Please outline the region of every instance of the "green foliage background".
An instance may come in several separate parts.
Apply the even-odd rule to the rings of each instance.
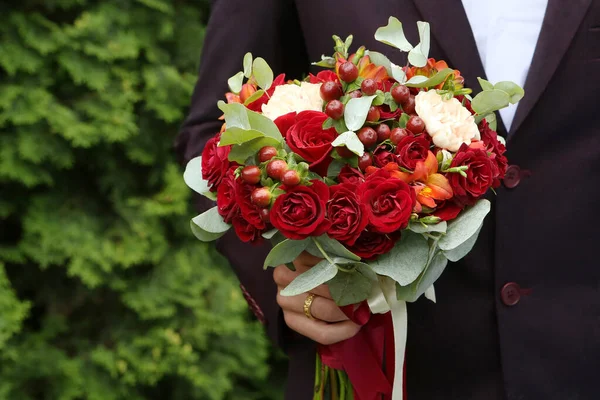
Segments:
[[[267,399],[280,397],[280,389],[268,368],[269,346],[260,326],[249,317],[246,304],[227,265],[209,246],[197,242],[189,232],[190,192],[182,180],[182,169],[176,162],[171,146],[187,107],[195,78],[208,11],[208,0],[23,0],[0,3],[0,288],[0,399],[95,399]]]

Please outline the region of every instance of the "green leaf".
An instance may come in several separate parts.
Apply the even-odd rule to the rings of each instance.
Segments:
[[[244,55],[243,62],[243,73],[246,78],[250,78],[252,74],[253,58],[252,53],[248,52]]]
[[[368,298],[371,293],[373,284],[377,281],[376,275],[366,263],[355,264],[356,268],[349,272],[341,270],[335,277],[328,282],[328,286],[331,294],[334,300],[338,306],[344,306],[359,303]]]
[[[484,91],[488,90],[492,90],[494,89],[494,85],[490,82],[482,78],[479,77],[477,78],[480,84],[480,85]]]
[[[228,159],[243,165],[249,157],[256,155],[261,148],[265,146],[272,146],[276,147],[280,145],[280,141],[274,139],[269,137],[260,137],[247,142],[242,145],[234,145],[231,150],[229,154]]]
[[[494,90],[485,91],[481,92],[474,97],[471,105],[473,109],[477,114],[484,115],[490,113],[508,106],[510,99],[509,94],[502,90],[492,89]]]
[[[254,60],[252,69],[254,77],[259,87],[265,90],[269,89],[273,82],[274,77],[273,72],[267,62],[263,58],[259,57]]]
[[[327,260],[323,260],[308,270],[298,276],[284,289],[279,293],[284,296],[293,296],[305,293],[327,282],[336,276],[338,272],[337,263],[346,264],[352,261],[341,258],[334,258],[332,264]]]
[[[334,58],[329,56],[322,55],[321,57],[321,61],[311,63],[311,65],[327,68],[335,68],[335,64],[336,62]]]
[[[212,200],[216,200],[216,196],[215,193],[211,192],[208,185],[208,182],[202,178],[202,165],[201,156],[198,156],[189,161],[186,166],[184,173],[184,180],[188,187],[189,187],[196,192],[205,196]]]
[[[421,75],[415,75],[405,83],[405,85],[409,86],[418,87],[415,85],[420,85],[427,81],[429,79],[425,76]]]
[[[230,78],[229,78],[227,82],[230,89],[232,93],[238,94],[241,90],[243,82],[244,77],[244,73],[240,71],[236,74]]]
[[[402,128],[406,128],[406,125],[409,119],[410,119],[410,115],[407,113],[403,113],[400,118],[398,122],[399,122],[399,126]]]
[[[372,103],[372,105],[376,106],[380,106],[384,104],[385,100],[385,95],[383,91],[378,90],[376,94],[376,96]]]
[[[346,163],[340,160],[338,160],[334,159],[329,166],[327,171],[327,175],[328,177],[337,178],[340,173],[342,168],[346,165]]]
[[[336,121],[331,118],[327,118],[323,123],[322,125],[322,129],[325,130],[329,129],[333,127],[334,127],[334,122]]]
[[[463,243],[457,247],[451,250],[443,251],[444,254],[449,261],[455,262],[460,260],[470,252],[474,246],[478,238],[478,236],[482,228],[481,225],[474,235],[473,235]]]
[[[372,51],[368,51],[364,54],[368,56],[369,56],[372,63],[378,66],[382,66],[386,69],[387,73],[389,76],[393,76],[392,71],[392,64],[390,60],[383,54],[378,52]]]
[[[485,200],[480,200],[473,206],[465,210],[453,221],[448,224],[448,229],[446,235],[439,240],[438,245],[444,251],[452,250],[464,243],[475,234],[483,223],[485,216],[489,213],[491,206],[489,201],[484,199]]]
[[[425,233],[430,233],[434,232],[439,233],[446,233],[447,229],[447,221],[443,221],[436,224],[430,224],[424,225],[419,222],[411,222],[409,225],[409,229],[413,232],[420,234]]]
[[[315,240],[327,254],[339,256],[352,261],[359,261],[362,259],[344,247],[341,243],[334,239],[333,239],[326,235],[321,236],[316,238],[312,238],[306,249],[309,253],[317,257],[323,258],[324,256],[319,249],[315,243]]]
[[[213,207],[207,211],[195,217],[191,221],[191,227],[194,234],[199,240],[207,242],[215,240],[224,235],[228,231],[231,226],[223,221],[223,218],[219,215],[217,207]]]
[[[257,100],[263,96],[265,92],[265,91],[261,89],[262,90],[258,90],[255,92],[249,97],[248,97],[244,103],[244,105],[247,105]]]
[[[295,240],[287,239],[274,246],[271,250],[264,261],[263,268],[274,267],[294,261],[306,248],[310,239],[300,240]]]
[[[340,119],[338,120],[334,120],[333,125],[333,126],[336,130],[337,133],[340,134],[344,132],[348,131],[348,129],[344,121],[344,119]]]
[[[406,86],[420,88],[430,87],[434,87],[440,84],[446,80],[448,76],[452,74],[455,70],[447,68],[437,72],[434,76],[427,79],[421,82],[417,82],[411,83],[413,79],[421,75],[417,75],[412,78],[406,84]]]
[[[447,266],[448,260],[442,253],[438,253],[432,260],[420,276],[413,284],[406,286],[396,285],[396,291],[397,299],[409,302],[414,302],[428,289],[434,284],[441,275]]]
[[[391,76],[397,81],[403,85],[406,81],[406,74],[403,69],[399,66],[395,64],[391,64]]]
[[[254,130],[246,130],[236,127],[228,127],[226,131],[223,132],[218,146],[236,145],[240,145],[258,138],[264,137],[264,133]]]
[[[371,267],[377,274],[387,276],[404,286],[413,283],[426,267],[429,255],[429,245],[426,239],[422,235],[413,233],[409,231],[403,231],[401,239],[390,252],[379,257],[375,262],[371,263]]]
[[[366,120],[368,112],[373,100],[377,95],[372,95],[370,96],[365,96],[358,98],[354,98],[350,99],[345,108],[344,115],[344,120],[346,125],[349,130],[353,131],[357,131],[362,127]]]
[[[396,48],[402,51],[406,52],[410,51],[413,47],[408,41],[405,36],[403,30],[402,24],[397,18],[393,17],[389,17],[388,24],[384,27],[378,28],[375,34],[375,39],[378,41]]]
[[[428,59],[428,55],[430,47],[430,26],[428,22],[418,21],[417,23],[420,41],[414,48],[409,51],[408,58],[409,62],[413,65],[417,67],[424,67],[427,63]]]
[[[488,114],[483,117],[487,122],[490,128],[491,129],[495,131],[496,131],[497,127],[497,118],[495,113],[493,112]]]
[[[502,81],[494,84],[494,89],[501,90],[505,92],[510,96],[510,100],[509,100],[511,104],[515,104],[519,101],[524,97],[524,90],[520,86],[513,82],[509,81]]]
[[[275,139],[280,143],[283,139],[279,130],[273,121],[263,115],[250,110],[240,103],[235,103],[227,104],[223,101],[219,101],[218,106],[225,115],[225,119],[228,131],[232,127],[240,128],[244,130],[255,130],[261,132],[266,136]]]
[[[279,231],[278,229],[274,228],[262,234],[262,237],[268,240],[271,240]]]
[[[348,131],[343,133],[336,138],[332,143],[332,147],[338,147],[345,146],[348,150],[361,157],[364,153],[364,145],[359,139],[356,133],[352,131]]]

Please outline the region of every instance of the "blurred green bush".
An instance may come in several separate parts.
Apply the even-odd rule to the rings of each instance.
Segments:
[[[171,146],[191,96],[209,8],[207,0],[23,0],[0,4],[0,270],[0,399],[95,399],[267,399],[280,397],[279,386],[268,379],[269,346],[260,326],[249,318],[246,304],[226,263],[207,246],[196,241],[189,230],[190,192],[182,180],[182,169],[176,162]]]

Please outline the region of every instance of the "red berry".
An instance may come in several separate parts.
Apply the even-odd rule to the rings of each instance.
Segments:
[[[244,181],[250,184],[254,185],[259,183],[261,178],[261,171],[259,167],[250,165],[243,168],[241,172],[241,176]]]
[[[297,171],[293,170],[287,170],[283,175],[281,180],[283,184],[289,187],[297,186],[300,182],[300,177]]]
[[[338,100],[333,100],[328,103],[326,107],[325,112],[329,117],[335,120],[339,120],[343,115],[344,111],[344,106],[342,102]]]
[[[343,95],[343,91],[341,87],[337,82],[331,81],[327,81],[321,85],[320,90],[320,94],[322,99],[326,102],[339,99]]]
[[[373,159],[371,154],[367,152],[365,152],[359,159],[358,166],[360,170],[364,172],[365,171],[367,167],[371,166],[373,163]]]
[[[400,104],[404,104],[408,99],[410,95],[410,91],[409,88],[403,85],[399,85],[392,88],[391,93],[392,97],[396,102]]]
[[[414,96],[411,95],[408,99],[403,105],[402,103],[402,108],[404,112],[410,114],[414,114],[415,112],[415,100]]]
[[[379,120],[380,118],[380,112],[378,107],[372,106],[371,106],[368,112],[367,117],[367,121],[371,122],[375,122]]]
[[[347,94],[351,98],[358,98],[362,97],[362,92],[358,90],[355,90]]]
[[[422,133],[425,129],[425,124],[424,122],[420,117],[415,115],[416,116],[411,116],[407,122],[406,126],[406,130],[407,129],[415,134],[417,134]]]
[[[258,154],[259,162],[264,162],[268,161],[274,157],[278,154],[278,152],[276,148],[271,146],[266,146],[260,149]]]
[[[264,187],[262,187],[254,190],[251,194],[251,202],[260,207],[267,207],[270,203],[272,195],[268,188]]]
[[[350,158],[356,155],[344,146],[340,146],[342,147],[337,147],[335,148],[337,153],[343,158]]]
[[[270,177],[277,180],[281,180],[283,175],[288,169],[288,164],[283,160],[277,159],[268,163],[266,168],[267,174]]]
[[[349,83],[354,81],[357,79],[359,72],[357,67],[351,62],[348,61],[339,66],[339,76],[342,81]]]
[[[364,94],[368,96],[370,95],[374,95],[376,93],[377,89],[377,84],[374,80],[369,78],[370,79],[365,79],[361,84],[361,89]]]
[[[391,130],[389,126],[385,124],[382,123],[376,127],[376,130],[379,142],[382,142],[390,138]]]
[[[377,142],[378,137],[377,133],[373,128],[369,127],[363,127],[365,128],[361,128],[358,132],[358,136],[359,140],[363,143],[366,148],[370,147],[376,144]]]
[[[409,135],[408,131],[406,129],[400,128],[395,128],[391,130],[390,139],[394,145],[396,145],[405,137]]]
[[[259,214],[262,221],[266,222],[270,222],[270,210],[267,208],[262,208],[259,210]]]

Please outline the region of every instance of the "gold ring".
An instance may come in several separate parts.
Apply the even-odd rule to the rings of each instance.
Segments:
[[[313,321],[315,319],[312,314],[311,312],[311,308],[313,301],[315,297],[315,294],[309,293],[309,294],[305,300],[303,308],[305,316]]]

